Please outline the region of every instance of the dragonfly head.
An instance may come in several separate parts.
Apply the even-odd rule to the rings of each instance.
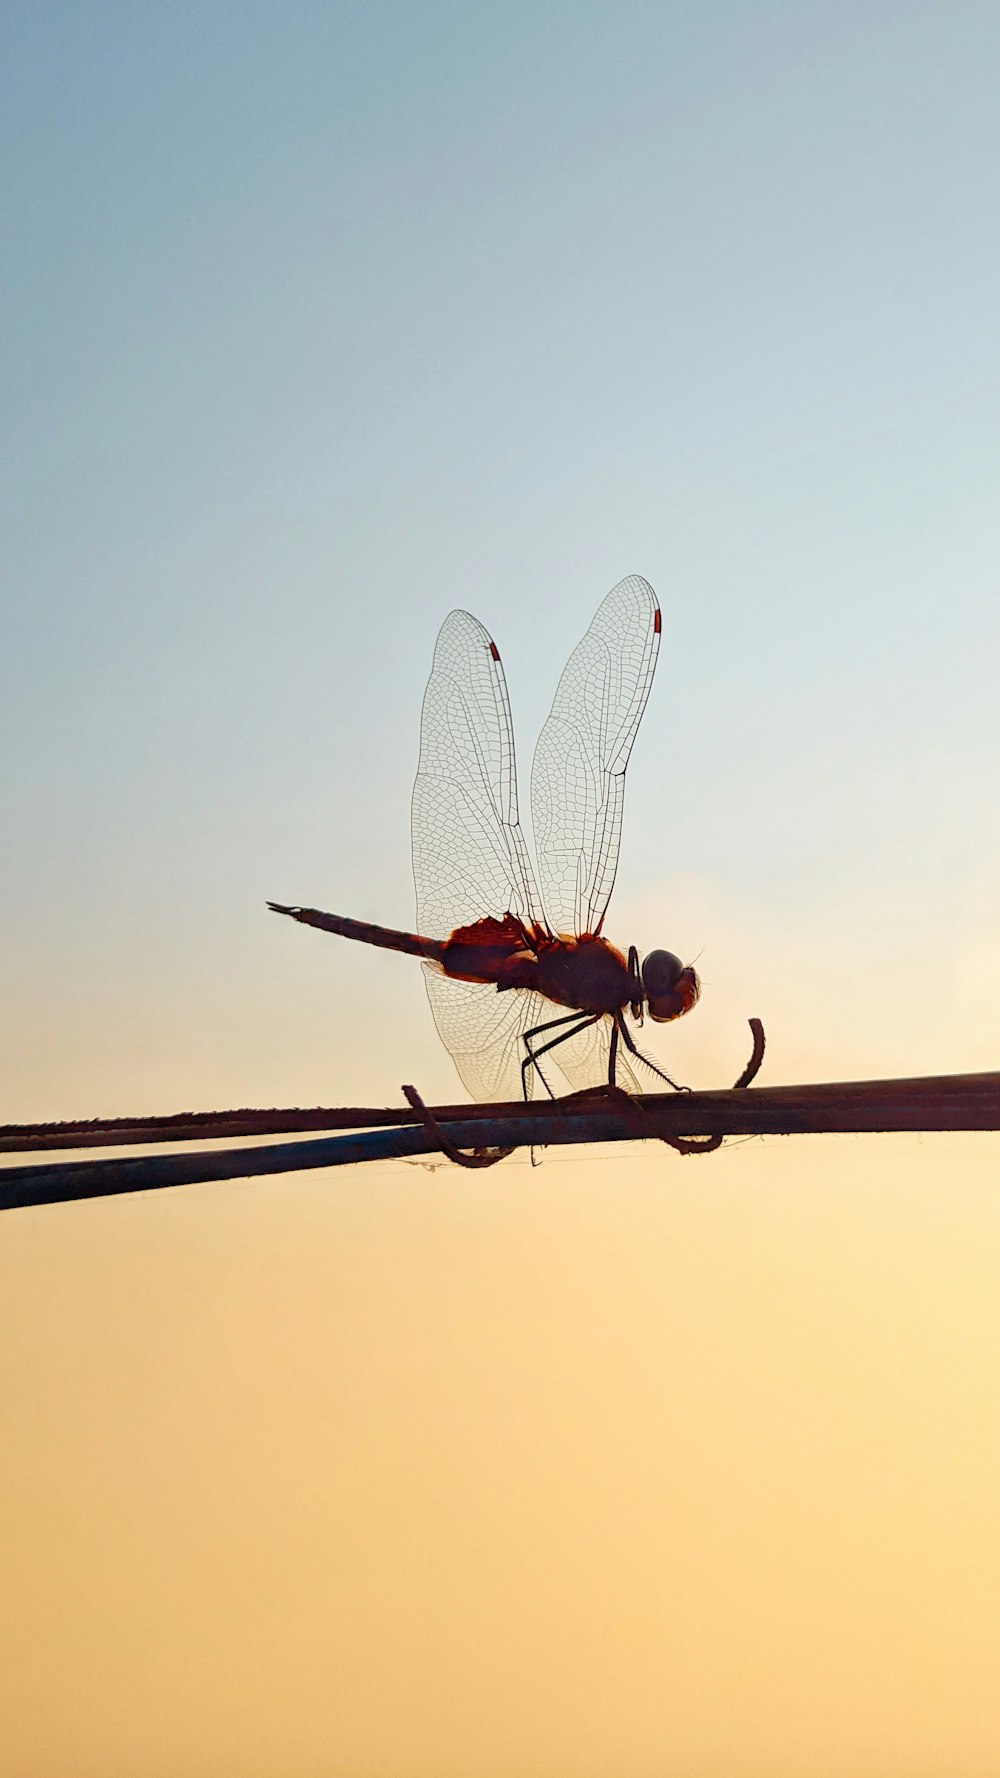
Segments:
[[[683,965],[675,954],[661,950],[650,952],[642,964],[642,984],[650,1017],[656,1022],[668,1022],[682,1016],[696,1004],[701,992],[699,979],[693,967]]]

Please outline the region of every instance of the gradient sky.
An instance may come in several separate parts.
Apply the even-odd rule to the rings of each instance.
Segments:
[[[491,628],[506,662],[523,775],[563,659],[616,579],[644,573],[665,610],[659,674],[634,755],[610,937],[702,956],[703,1004],[658,1050],[693,1085],[731,1080],[745,1061],[749,1013],[766,1020],[769,1081],[1000,1067],[1000,829],[996,820],[1000,396],[1000,14],[992,4],[224,4],[6,6],[0,46],[3,623],[0,656],[0,1120],[251,1104],[395,1102],[404,1079],[438,1100],[457,1094],[414,966],[275,921],[267,896],[405,926],[413,915],[407,822],[421,697],[440,620],[464,604]],[[5,1433],[0,1681],[10,1778],[467,1774],[960,1778],[998,1771],[1000,1236],[996,1137],[752,1142],[700,1164],[642,1152],[555,1156],[469,1179],[400,1165],[9,1215],[0,1231],[0,1367]]]

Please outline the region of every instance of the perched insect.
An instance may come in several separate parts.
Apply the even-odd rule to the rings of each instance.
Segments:
[[[397,931],[303,907],[267,904],[275,911],[345,937],[422,957],[434,1021],[470,1094],[490,1101],[532,1096],[536,1074],[551,1093],[539,1059],[551,1050],[572,1089],[615,1084],[643,1090],[619,1044],[671,1086],[676,1084],[638,1050],[625,1018],[671,1021],[693,1008],[701,989],[695,970],[669,951],[653,950],[640,965],[635,945],[625,955],[601,935],[619,856],[626,767],[652,682],[660,640],[661,613],[651,586],[639,576],[628,576],[609,593],[566,665],[536,747],[530,782],[537,878],[519,822],[513,735],[506,684],[498,650],[484,627],[464,610],[451,612],[439,633],[422,711],[420,755],[412,805],[412,850],[417,899],[417,934]],[[552,1006],[570,1010],[548,1018]]]

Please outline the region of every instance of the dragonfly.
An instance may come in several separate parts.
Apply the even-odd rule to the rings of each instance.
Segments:
[[[637,1063],[674,1088],[678,1084],[638,1048],[628,1022],[673,1022],[696,1006],[700,993],[699,975],[673,952],[653,949],[640,964],[636,945],[621,951],[602,934],[619,864],[626,769],[653,681],[662,630],[661,608],[647,580],[632,574],[612,588],[566,664],[534,753],[530,782],[534,864],[520,822],[513,728],[500,651],[483,625],[464,609],[451,612],[439,632],[423,704],[411,826],[417,932],[404,932],[302,906],[268,902],[273,911],[346,938],[420,957],[433,1019],[469,1094],[484,1101],[530,1100],[539,1086],[555,1097],[541,1059],[548,1054],[573,1091],[607,1087],[642,1093]]]

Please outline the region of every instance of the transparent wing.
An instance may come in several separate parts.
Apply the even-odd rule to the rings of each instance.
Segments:
[[[509,911],[528,921],[543,916],[519,819],[512,727],[506,685],[498,653],[486,629],[466,611],[455,611],[446,618],[438,637],[422,711],[420,753],[412,803],[411,833],[418,930],[427,937],[445,938],[457,927],[489,915],[500,919]]]
[[[411,828],[418,931],[429,937],[447,937],[458,926],[512,912],[528,922],[544,918],[519,820],[513,737],[506,683],[498,653],[486,629],[468,613],[456,610],[447,617],[438,637],[422,711],[420,753],[413,795]],[[435,1024],[469,1093],[483,1100],[513,1100],[521,1098],[522,1033],[545,1018],[541,997],[517,989],[500,995],[493,986],[453,981],[431,966],[424,966],[425,982]]]
[[[453,981],[433,966],[425,963],[424,972],[429,1002],[441,1038],[450,1053],[465,1087],[474,1098],[487,1101],[513,1101],[522,1099],[521,1065],[525,1055],[523,1033],[552,1014],[553,1008],[540,995],[519,989],[499,994],[494,986]],[[528,1077],[528,1097],[533,1096],[538,1084],[532,1069]]]
[[[619,855],[626,766],[652,682],[660,638],[660,612],[653,590],[643,578],[629,575],[609,593],[563,671],[551,710],[536,745],[531,782],[532,814],[537,866],[548,922],[555,931],[579,936],[599,930],[613,887]]]
[[[596,1023],[558,1045],[542,1062],[554,1059],[574,1091],[607,1085],[611,1032],[611,1019],[603,1018]],[[616,1083],[629,1093],[640,1094],[648,1090],[638,1079],[623,1045],[619,1043],[616,1059]]]

